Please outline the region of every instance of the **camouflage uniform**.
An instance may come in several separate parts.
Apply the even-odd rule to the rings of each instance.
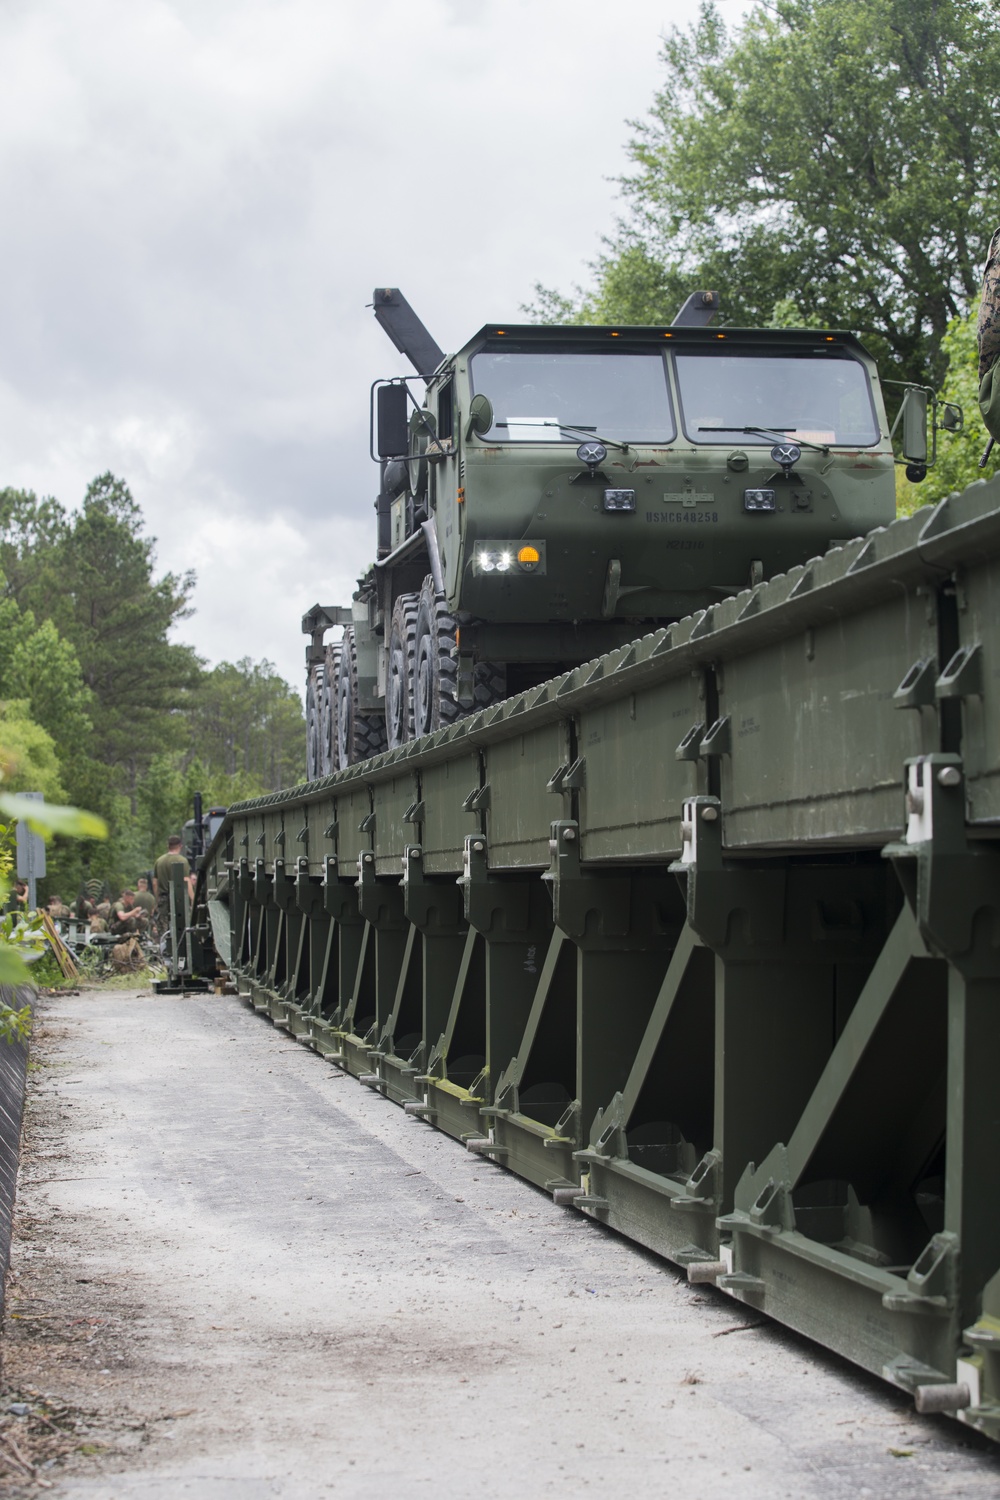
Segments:
[[[982,297],[978,320],[979,374],[980,380],[1000,357],[1000,228],[991,239],[984,272]]]

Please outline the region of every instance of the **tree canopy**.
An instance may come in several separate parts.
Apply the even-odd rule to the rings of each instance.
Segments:
[[[767,325],[781,304],[789,321],[852,329],[864,338],[890,375],[935,383],[946,364],[942,343],[952,321],[966,314],[977,296],[986,249],[1000,212],[996,197],[1000,161],[996,100],[1000,92],[1000,8],[995,0],[769,0],[754,7],[740,30],[727,29],[715,5],[707,0],[694,27],[672,30],[663,41],[664,83],[645,119],[634,123],[628,151],[635,170],[621,181],[627,211],[596,262],[594,287],[569,296],[539,287],[534,313],[546,321],[667,322],[692,289],[712,286],[723,293],[723,322],[746,326]]]
[[[78,510],[69,511],[53,498],[11,489],[0,491],[0,768],[6,789],[41,790],[49,800],[68,800],[103,816],[111,832],[106,843],[67,842],[49,852],[52,878],[70,890],[84,870],[117,886],[148,866],[165,841],[191,814],[194,791],[221,805],[297,782],[304,776],[305,732],[301,701],[269,663],[245,660],[208,669],[191,648],[171,639],[172,628],[189,614],[194,575],[157,574],[154,539],[146,534],[141,510],[123,480],[105,473],[91,483]]]

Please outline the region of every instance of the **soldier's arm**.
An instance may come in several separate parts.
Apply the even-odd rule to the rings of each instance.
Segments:
[[[979,354],[979,373],[980,379],[1000,357],[1000,228],[991,239],[984,272],[982,296],[978,318],[977,331]]]

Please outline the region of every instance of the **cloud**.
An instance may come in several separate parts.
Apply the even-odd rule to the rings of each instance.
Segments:
[[[368,390],[373,379],[407,369],[365,310],[375,284],[400,285],[440,343],[454,349],[487,320],[514,318],[537,280],[564,287],[583,276],[615,214],[614,175],[625,168],[626,119],[644,112],[659,81],[658,34],[695,16],[695,0],[634,0],[611,16],[602,0],[378,0],[359,6],[292,0],[35,0],[0,7],[0,190],[7,205],[0,282],[0,479],[78,502],[91,476],[109,468],[127,478],[158,539],[162,566],[198,570],[197,614],[180,629],[208,660],[267,655],[293,682],[301,681],[300,613],[314,601],[345,602],[373,547],[375,471],[368,458]]]

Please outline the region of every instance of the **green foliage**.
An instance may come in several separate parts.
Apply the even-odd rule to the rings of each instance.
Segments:
[[[228,777],[243,776],[250,784],[277,789],[303,779],[304,718],[300,699],[266,660],[256,664],[245,657],[235,664],[223,663],[204,675],[191,700],[190,715],[192,746],[209,775],[221,773]]]
[[[978,352],[976,338],[977,311],[967,316],[953,321],[942,342],[942,349],[947,365],[941,388],[942,399],[961,405],[964,415],[964,431],[957,436],[938,433],[937,463],[929,470],[926,480],[917,485],[909,484],[901,468],[897,473],[897,506],[902,514],[935,502],[950,493],[961,490],[977,480],[994,477],[998,461],[992,456],[983,470],[978,467],[989,437],[982,420],[978,404]]]
[[[5,784],[13,792],[40,791],[46,799],[58,803],[64,801],[65,795],[61,781],[61,769],[54,742],[49,734],[30,717],[30,704],[25,701],[0,701],[0,770]],[[0,798],[0,811],[7,799]]]
[[[0,918],[0,985],[13,987],[33,982],[28,960],[36,960],[42,952],[36,929],[42,925],[37,915],[32,923],[17,922],[12,914]],[[12,1042],[26,1038],[30,1032],[31,1016],[30,1006],[16,1007],[0,999],[0,1042]],[[14,864],[15,824],[0,824],[0,910],[5,902],[11,888]]]
[[[41,790],[47,801],[90,807],[109,831],[103,840],[81,827],[72,840],[59,836],[50,850],[48,886],[73,893],[85,878],[96,877],[116,889],[150,865],[166,841],[192,814],[194,792],[201,791],[207,804],[223,805],[295,783],[303,778],[305,731],[300,698],[267,662],[224,663],[207,672],[192,650],[170,640],[172,628],[189,614],[194,575],[156,574],[154,540],[145,534],[141,511],[123,480],[106,473],[91,482],[79,510],[70,513],[55,499],[12,489],[0,490],[0,752],[9,790]]]
[[[994,186],[1000,175],[1000,139],[992,108],[1000,88],[1000,16],[994,0],[772,0],[754,7],[740,32],[728,32],[715,5],[706,0],[695,27],[671,30],[662,45],[666,78],[645,121],[635,122],[629,152],[635,170],[621,182],[629,211],[597,262],[594,288],[571,299],[541,289],[533,312],[544,319],[569,313],[578,321],[668,321],[689,291],[701,286],[721,289],[726,322],[749,327],[767,324],[776,306],[793,302],[805,323],[857,330],[892,374],[934,384],[943,367],[942,343],[951,322],[967,312],[978,291],[981,267],[997,213]]]
[[[15,794],[0,794],[0,812],[10,819],[25,821],[33,832],[38,833],[47,839],[55,833],[79,838],[102,839],[107,838],[107,827],[102,819],[88,812],[72,807],[52,805]]]

